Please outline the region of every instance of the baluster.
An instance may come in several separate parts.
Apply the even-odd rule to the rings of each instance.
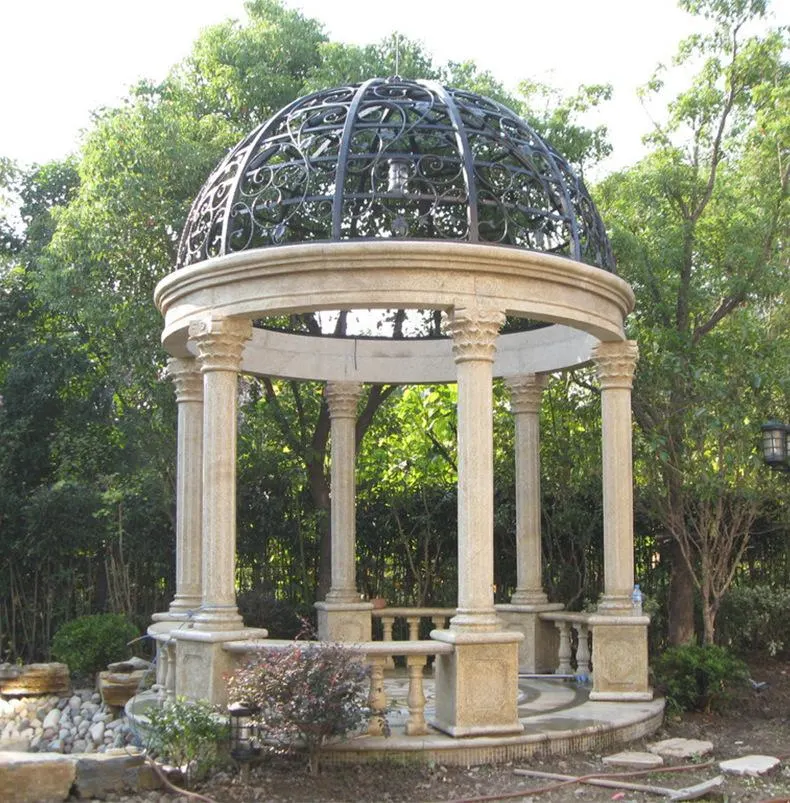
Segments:
[[[446,629],[447,617],[443,615],[441,616],[431,616],[431,622],[434,629]]]
[[[164,700],[166,693],[166,681],[168,665],[168,654],[165,642],[158,639],[156,641],[156,674],[155,683],[153,688],[157,693],[158,700]]]
[[[579,623],[574,625],[578,637],[578,641],[576,654],[577,670],[577,675],[589,676],[590,672],[590,652],[588,638],[588,625],[585,623]]]
[[[175,643],[172,639],[165,642],[164,649],[167,655],[167,668],[165,680],[165,692],[168,699],[175,698],[176,655],[176,647]]]
[[[382,640],[385,642],[392,642],[393,638],[393,628],[395,617],[393,616],[381,616],[382,628]],[[394,669],[394,658],[390,655],[385,658],[385,669]]]
[[[571,660],[572,654],[570,634],[570,628],[567,622],[563,621],[556,621],[555,625],[559,632],[559,643],[558,656],[559,664],[557,670],[557,674],[572,674]]]
[[[367,659],[371,667],[370,680],[369,706],[371,713],[368,729],[368,735],[383,735],[385,731],[385,721],[387,702],[384,686],[384,668],[387,657],[376,655],[369,655]]]
[[[421,617],[419,616],[410,616],[405,618],[408,624],[409,636],[409,641],[415,641],[419,639],[419,628]]]
[[[405,727],[406,735],[414,735],[427,734],[428,730],[424,716],[425,700],[423,685],[423,670],[428,656],[422,655],[409,655],[406,659],[409,682],[408,701],[409,717]]]

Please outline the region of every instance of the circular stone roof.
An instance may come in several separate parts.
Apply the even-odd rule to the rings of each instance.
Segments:
[[[388,239],[453,241],[512,247],[563,256],[614,272],[614,262],[603,224],[584,185],[561,156],[512,111],[497,102],[466,91],[445,88],[433,82],[394,77],[323,91],[297,99],[245,137],[226,157],[203,186],[192,207],[180,241],[177,269],[212,258],[254,249],[298,243]]]

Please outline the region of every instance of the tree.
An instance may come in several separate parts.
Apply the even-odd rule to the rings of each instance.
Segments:
[[[776,30],[757,36],[745,32],[767,12],[763,0],[683,0],[682,7],[711,21],[713,31],[681,42],[678,64],[702,63],[692,85],[671,103],[669,120],[652,134],[653,153],[633,168],[606,180],[599,189],[604,217],[614,225],[614,245],[622,273],[636,291],[638,307],[630,325],[641,346],[633,399],[646,480],[640,495],[663,526],[667,540],[664,556],[670,562],[669,637],[677,645],[694,638],[694,587],[701,591],[705,641],[713,641],[716,609],[746,545],[756,510],[756,477],[749,460],[762,392],[754,379],[772,346],[763,336],[767,310],[785,290],[789,266],[782,245],[788,232],[787,196],[790,155],[790,122],[784,32]],[[649,89],[658,90],[661,82],[654,77]]]

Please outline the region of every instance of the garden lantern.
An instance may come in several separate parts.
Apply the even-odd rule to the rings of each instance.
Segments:
[[[771,420],[762,425],[762,449],[764,462],[773,469],[784,471],[790,470],[790,455],[788,439],[788,426],[776,420]]]
[[[251,720],[253,710],[241,704],[234,704],[228,707],[229,719],[230,753],[233,759],[240,763],[245,764],[249,762],[260,754],[260,749],[254,737],[254,726]]]

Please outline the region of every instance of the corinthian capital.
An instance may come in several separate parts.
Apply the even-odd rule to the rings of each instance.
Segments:
[[[207,318],[190,322],[189,331],[190,340],[195,343],[198,353],[198,358],[202,371],[238,371],[245,342],[251,337],[251,324],[249,320],[236,318]]]
[[[203,381],[200,369],[196,359],[192,358],[187,359],[175,358],[170,358],[167,363],[166,376],[173,381],[176,392],[176,399],[178,403],[187,402],[201,402],[203,398]]]
[[[638,351],[637,342],[630,341],[606,342],[601,342],[593,350],[593,356],[596,366],[596,372],[602,388],[632,388],[633,377],[638,357]]]
[[[325,396],[329,408],[330,418],[356,418],[357,406],[362,394],[362,384],[357,382],[330,381],[326,383]]]
[[[539,413],[543,391],[548,383],[548,376],[544,374],[525,374],[506,378],[505,383],[509,391],[511,400],[511,409],[514,414]]]
[[[496,349],[496,339],[500,329],[506,320],[503,312],[497,309],[469,307],[455,309],[449,327],[453,340],[453,351],[456,363],[472,360],[484,360],[493,362]]]

